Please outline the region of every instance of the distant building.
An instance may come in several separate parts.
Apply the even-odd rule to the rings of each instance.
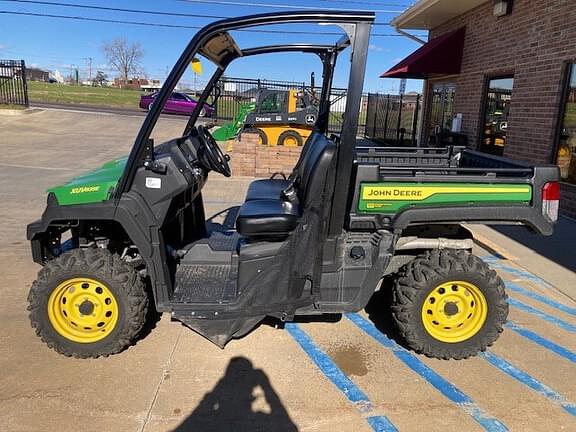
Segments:
[[[26,78],[28,81],[32,81],[47,82],[50,80],[50,73],[49,71],[37,68],[26,68]]]
[[[418,92],[413,91],[409,92],[408,92],[403,95],[403,104],[404,108],[413,109],[415,109],[416,105],[418,104],[420,95]]]
[[[55,70],[51,75],[51,79],[52,78],[58,83],[64,83],[64,78],[60,72],[59,70]]]
[[[134,77],[127,80],[120,78],[115,78],[113,83],[113,87],[128,89],[141,90],[145,92],[151,92],[158,91],[161,87],[161,83],[159,79],[154,79],[142,78]]]
[[[162,85],[159,79],[149,79],[145,80],[142,80],[146,82],[141,82],[140,88],[145,92],[155,92],[161,89]]]

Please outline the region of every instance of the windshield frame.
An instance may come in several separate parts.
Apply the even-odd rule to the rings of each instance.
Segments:
[[[354,46],[358,32],[362,34],[369,34],[369,29],[374,21],[376,14],[369,12],[311,12],[292,12],[263,14],[227,19],[215,22],[201,29],[191,40],[181,55],[167,78],[165,83],[157,96],[156,100],[141,127],[129,155],[125,169],[114,194],[116,200],[120,198],[122,194],[130,189],[137,169],[147,155],[153,154],[153,143],[150,136],[155,125],[166,102],[190,63],[195,56],[200,53],[201,48],[215,35],[231,30],[277,24],[316,23],[340,25],[348,35],[353,44],[352,48],[354,54]],[[206,87],[213,87],[224,72],[226,66],[234,59],[225,59],[226,64],[219,66]],[[200,110],[194,110],[192,117],[197,118]],[[362,51],[367,51],[367,47],[362,46]],[[353,70],[353,66],[351,74],[356,75]],[[363,41],[363,45],[367,45],[367,42]]]
[[[279,45],[256,47],[243,50],[241,58],[252,56],[286,52],[293,52],[308,53],[317,55],[322,63],[323,67],[323,78],[331,80],[328,86],[323,82],[319,108],[327,108],[323,100],[329,99],[329,92],[331,88],[333,69],[336,62],[336,58],[340,52],[349,46],[349,44],[332,45],[294,44],[288,45]],[[199,107],[204,106],[225,70],[217,68],[202,93],[197,102]],[[190,115],[189,119],[182,135],[187,136],[191,133],[200,114],[201,108],[195,108]],[[326,126],[321,125],[321,129],[325,129]],[[238,58],[229,61],[231,63]]]

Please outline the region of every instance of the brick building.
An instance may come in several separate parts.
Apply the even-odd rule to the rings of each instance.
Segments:
[[[576,2],[572,0],[420,0],[391,22],[399,30],[429,30],[429,42],[382,76],[425,79],[425,97],[420,142],[424,145],[443,144],[447,142],[464,142],[470,147],[486,152],[537,163],[552,163],[560,165],[562,176],[562,193],[561,210],[564,215],[576,218]]]

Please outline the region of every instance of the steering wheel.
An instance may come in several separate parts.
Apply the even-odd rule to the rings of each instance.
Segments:
[[[229,163],[230,157],[223,153],[216,141],[210,133],[207,128],[200,124],[197,128],[199,138],[203,145],[202,150],[202,158],[207,167],[208,168],[221,174],[227,177],[231,177],[231,169]]]

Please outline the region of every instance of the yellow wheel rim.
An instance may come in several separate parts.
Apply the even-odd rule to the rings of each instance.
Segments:
[[[298,142],[297,139],[292,136],[289,136],[284,139],[284,145],[288,147],[296,147],[298,146]]]
[[[110,334],[117,324],[119,312],[118,305],[114,296],[106,285],[93,279],[85,278],[75,278],[67,280],[56,287],[50,296],[48,302],[48,314],[51,324],[60,335],[72,341],[80,343],[92,343],[102,340]]]
[[[422,319],[425,329],[434,338],[445,343],[457,343],[470,339],[482,328],[486,320],[488,309],[487,301],[479,288],[472,283],[460,281],[449,281],[440,285],[430,292],[422,306]]]

